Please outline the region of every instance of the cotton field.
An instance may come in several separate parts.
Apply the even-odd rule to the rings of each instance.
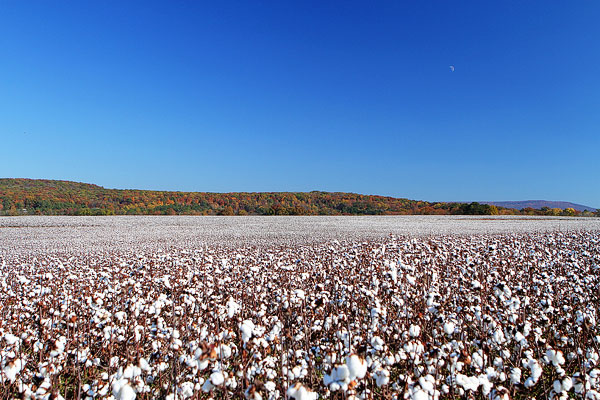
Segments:
[[[4,398],[48,399],[52,398],[171,399],[409,399],[478,398],[482,399],[567,398],[600,399],[600,331],[598,327],[600,300],[600,231],[585,231],[422,236],[416,237],[390,235],[377,239],[252,246],[148,247],[92,246],[86,251],[2,251],[0,263],[0,396]]]

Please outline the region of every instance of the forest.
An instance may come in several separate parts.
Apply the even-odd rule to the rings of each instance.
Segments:
[[[572,216],[585,214],[572,209],[527,209],[517,210],[476,203],[430,202],[383,196],[321,191],[305,192],[218,193],[109,189],[93,184],[54,180],[0,178],[0,215],[567,215]]]

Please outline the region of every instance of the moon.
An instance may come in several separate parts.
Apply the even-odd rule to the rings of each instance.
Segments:
[[[449,67],[452,72],[456,71],[455,70],[455,69],[454,65],[450,65]]]

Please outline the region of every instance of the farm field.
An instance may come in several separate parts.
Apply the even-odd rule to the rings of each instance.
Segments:
[[[117,216],[95,217],[43,216],[0,217],[0,252],[21,253],[62,251],[67,252],[81,251],[87,252],[93,249],[120,250],[161,249],[175,247],[191,249],[214,245],[229,247],[316,244],[332,240],[356,240],[379,239],[390,234],[414,237],[445,234],[460,235],[510,233],[531,233],[554,231],[600,230],[600,218],[590,218],[503,216],[281,216],[208,217],[188,216]]]
[[[561,399],[574,398],[600,399],[600,220],[590,218],[463,217],[7,217],[0,220],[0,398],[225,399],[431,399],[454,398],[508,399],[543,398]]]

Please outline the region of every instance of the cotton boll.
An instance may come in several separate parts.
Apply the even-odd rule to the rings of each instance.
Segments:
[[[445,333],[449,336],[453,334],[455,330],[455,325],[453,322],[449,321],[448,321],[444,324],[443,328]]]
[[[520,383],[522,371],[518,368],[513,368],[510,373],[509,377],[511,381],[512,384],[515,385]]]
[[[483,394],[486,396],[490,393],[493,387],[493,383],[489,380],[487,375],[483,374],[482,374],[478,377],[479,381],[480,386],[481,384]]]
[[[238,313],[241,308],[241,305],[236,302],[232,297],[230,297],[226,305],[227,311],[227,315],[230,319],[231,318],[237,313]]]
[[[418,389],[412,393],[411,396],[411,400],[429,400],[429,395],[424,391],[420,389]]]
[[[220,371],[215,371],[217,372],[213,372],[210,376],[210,379],[211,383],[215,386],[219,386],[223,384],[225,380],[223,373]]]
[[[371,344],[375,350],[380,351],[384,349],[384,346],[385,342],[378,336],[372,337]]]
[[[116,396],[115,395],[116,400],[134,400],[136,397],[136,393],[134,389],[130,386],[128,384],[124,384],[120,389]]]
[[[123,378],[119,378],[114,380],[112,384],[112,389],[113,395],[116,400],[132,400],[136,398],[136,393],[134,389],[130,386],[128,380]]]
[[[417,337],[420,335],[421,329],[418,325],[411,325],[409,329],[409,335],[412,337]]]
[[[20,373],[23,368],[25,364],[24,360],[18,359],[17,360],[9,362],[6,365],[3,369],[4,374],[5,374],[7,379],[12,383],[16,380],[16,376]]]
[[[346,358],[346,363],[349,373],[349,378],[352,382],[355,378],[363,379],[367,371],[367,363],[357,355],[352,355]]]
[[[11,346],[20,342],[20,339],[16,336],[12,334],[8,333],[3,337],[7,344],[7,345]]]
[[[223,359],[227,359],[232,356],[232,351],[231,347],[225,344],[222,344],[220,347],[220,357],[222,357]]]
[[[376,370],[374,375],[376,382],[377,386],[380,387],[384,386],[388,384],[390,380],[390,373],[387,369],[383,369],[379,368],[381,369]]]
[[[128,366],[127,366],[122,375],[122,379],[123,378],[131,380],[136,377],[140,375],[141,375],[141,368],[136,366],[130,365]]]
[[[240,326],[240,327],[242,334],[242,339],[244,343],[248,342],[252,336],[253,331],[255,327],[254,323],[250,320],[244,320]]]
[[[317,400],[318,396],[317,393],[311,391],[307,389],[300,383],[297,383],[289,387],[286,393],[291,398],[298,400]]]
[[[126,319],[127,315],[128,314],[122,311],[119,311],[114,314],[115,318],[120,322],[122,322]]]
[[[419,386],[427,393],[432,396],[435,394],[435,378],[431,375],[427,374],[424,378],[423,376],[418,379]]]
[[[510,398],[509,391],[505,388],[501,386],[498,389],[493,392],[493,395],[492,399],[495,400],[510,400]]]
[[[466,390],[477,391],[478,387],[480,386],[480,382],[478,377],[472,376],[471,377],[461,374],[457,374],[456,377],[456,383],[461,386]]]
[[[525,366],[530,369],[531,373],[531,376],[525,381],[524,385],[528,388],[534,386],[537,382],[541,376],[543,371],[539,363],[534,359],[530,359],[525,363],[524,361],[524,366]]]
[[[139,362],[139,366],[142,371],[146,372],[150,372],[151,370],[151,368],[148,362],[145,358],[140,358]]]
[[[565,363],[565,359],[563,355],[562,351],[558,350],[558,351],[552,349],[548,349],[546,353],[546,356],[551,364],[556,367]]]
[[[484,361],[481,350],[476,352],[472,354],[472,364],[477,370],[481,370],[483,369]]]
[[[553,386],[554,390],[556,393],[567,392],[573,387],[572,380],[571,378],[567,377],[561,380],[556,380],[553,382]]]
[[[329,386],[331,391],[335,391],[341,389],[341,385],[347,385],[350,381],[350,372],[348,366],[345,364],[339,365],[333,368],[330,374],[325,374],[323,378],[323,382],[325,386]]]

